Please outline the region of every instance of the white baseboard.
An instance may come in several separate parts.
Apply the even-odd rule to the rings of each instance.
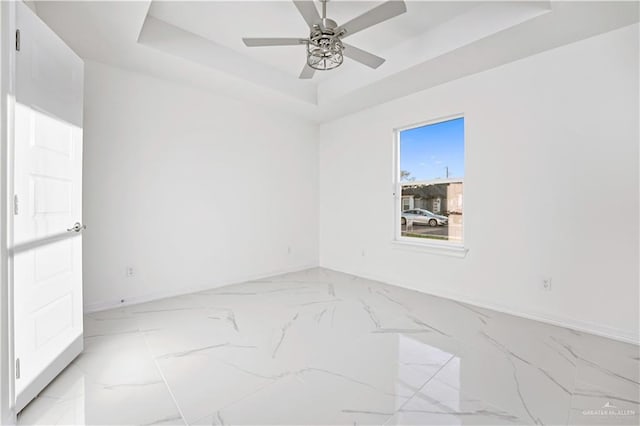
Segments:
[[[256,274],[240,276],[231,280],[213,284],[189,287],[174,291],[156,292],[138,296],[130,297],[125,296],[115,299],[91,303],[84,305],[84,313],[90,313],[102,311],[120,307],[133,305],[162,299],[172,297],[204,291],[239,283],[267,278],[273,276],[305,270],[318,267],[318,264],[307,264],[286,269],[274,270]]]
[[[332,267],[319,266],[320,267],[368,279],[373,280],[435,296],[444,298],[511,315],[541,322],[577,331],[595,335],[619,341],[636,345],[640,345],[640,337],[629,330],[621,329],[595,323],[562,316],[546,312],[537,312],[525,309],[516,309],[491,301],[470,297],[462,294],[441,289],[431,289],[427,291],[413,287],[409,285],[403,285],[388,277],[375,276],[368,274],[342,270]]]
[[[523,309],[516,309],[491,301],[470,297],[466,295],[441,289],[431,289],[427,292],[409,285],[400,284],[390,277],[374,276],[370,274],[343,270],[333,267],[324,267],[328,269],[357,276],[364,278],[382,282],[435,296],[457,301],[507,314],[566,328],[636,345],[640,345],[640,337],[630,331],[544,312],[539,312]],[[235,279],[211,285],[192,287],[175,291],[159,292],[128,298],[123,302],[118,299],[88,304],[84,306],[84,312],[89,313],[138,304],[147,302],[226,286],[230,285],[308,269],[318,267],[317,263],[292,268],[272,271],[259,274],[240,276]]]

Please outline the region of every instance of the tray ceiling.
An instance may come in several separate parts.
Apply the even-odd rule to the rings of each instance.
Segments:
[[[37,12],[79,55],[85,58],[213,90],[219,93],[282,109],[316,121],[326,121],[360,109],[594,35],[638,22],[638,2],[480,1],[407,1],[407,13],[367,29],[347,39],[349,43],[388,60],[376,71],[349,60],[335,70],[316,73],[312,80],[298,80],[305,58],[304,46],[249,48],[242,43],[242,37],[306,37],[309,29],[291,1],[147,1],[69,2],[37,1]],[[328,15],[340,24],[376,6],[382,2],[333,0],[328,3]]]

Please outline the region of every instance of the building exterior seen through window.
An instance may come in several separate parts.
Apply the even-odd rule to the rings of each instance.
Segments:
[[[463,243],[464,150],[464,117],[459,117],[399,131],[397,138],[399,157],[398,185],[401,191],[398,205],[400,225],[399,238],[404,239],[440,240],[458,244]]]

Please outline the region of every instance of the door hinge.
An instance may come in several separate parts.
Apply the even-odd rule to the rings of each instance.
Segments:
[[[15,366],[16,379],[20,379],[20,359],[16,357]]]
[[[14,194],[14,215],[18,215],[19,211],[19,199],[17,194]]]
[[[15,48],[16,46],[16,51],[20,51],[20,31],[18,28],[16,31],[16,43]]]

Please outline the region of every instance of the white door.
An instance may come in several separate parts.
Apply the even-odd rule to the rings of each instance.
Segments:
[[[44,388],[82,349],[82,224],[82,211],[82,115],[83,63],[29,8],[17,1],[17,27],[19,31],[19,42],[16,46],[16,89],[14,159],[13,258],[14,325],[16,368],[16,409],[20,410]]]

